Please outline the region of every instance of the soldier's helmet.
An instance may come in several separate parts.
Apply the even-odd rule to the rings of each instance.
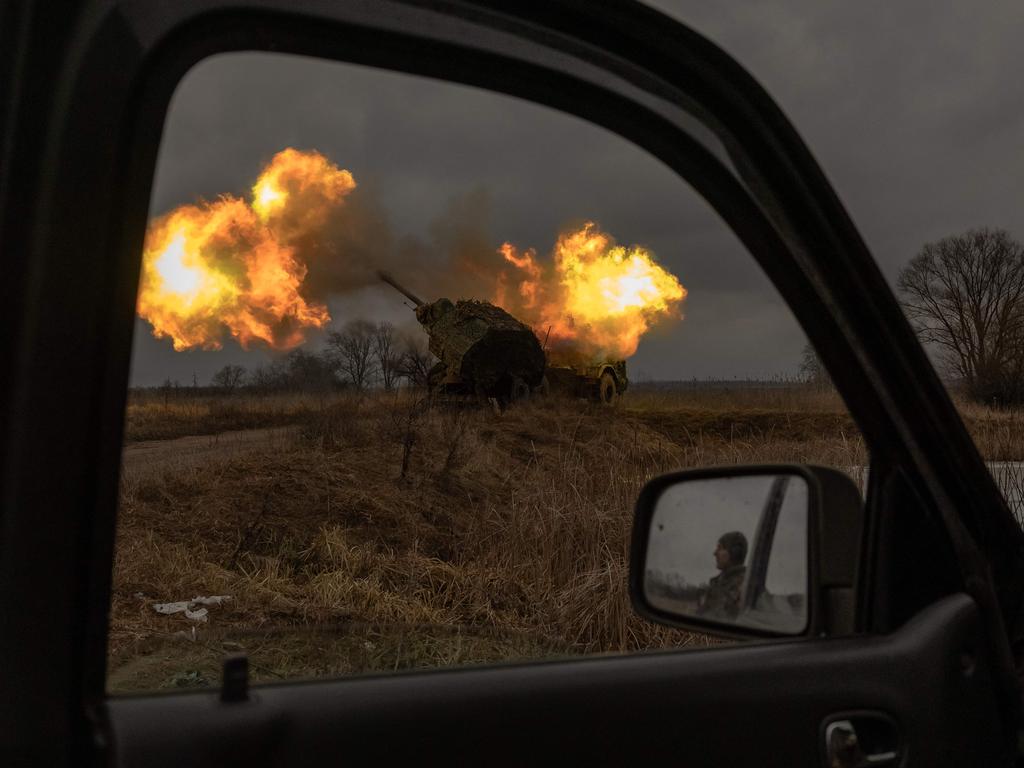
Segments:
[[[734,531],[723,534],[720,538],[718,543],[729,553],[731,565],[739,565],[744,562],[748,551],[748,543],[746,537],[740,532]]]

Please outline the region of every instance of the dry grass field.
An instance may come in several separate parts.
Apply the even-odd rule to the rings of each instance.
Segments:
[[[866,463],[866,451],[855,427],[836,394],[792,387],[757,390],[631,391],[615,409],[555,398],[519,405],[499,416],[489,409],[429,409],[415,393],[297,397],[205,397],[182,403],[143,398],[129,404],[126,458],[134,441],[295,424],[286,437],[190,462],[169,461],[165,450],[145,465],[124,463],[109,649],[109,689],[119,691],[216,684],[224,652],[245,649],[256,681],[350,674],[708,644],[710,638],[655,626],[633,616],[625,589],[633,502],[642,484],[653,475],[679,468],[723,463],[812,462],[848,469]],[[1020,414],[964,407],[985,454],[1000,459],[1023,457]],[[207,623],[155,612],[152,604],[201,596],[231,595],[230,602],[210,607]],[[191,450],[188,440],[167,444],[170,452]]]
[[[209,394],[201,390],[196,395],[186,387],[172,394],[165,395],[154,391],[131,392],[126,410],[125,444],[143,441],[166,440],[187,436],[220,434],[224,432],[289,425],[314,416],[322,411],[337,396],[309,394],[291,394],[255,395],[239,393],[228,395]]]

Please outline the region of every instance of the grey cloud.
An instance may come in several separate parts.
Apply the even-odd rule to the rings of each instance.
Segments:
[[[1024,6],[1011,0],[976,5],[949,1],[847,3],[836,0],[821,3],[771,2],[745,5],[741,10],[725,11],[716,4],[664,0],[650,3],[710,37],[754,73],[796,125],[837,189],[890,279],[925,241],[977,225],[999,226],[1024,236],[1019,213],[1024,165],[1019,136],[1024,115],[1016,82],[1024,63],[1018,32],[1024,19]]]

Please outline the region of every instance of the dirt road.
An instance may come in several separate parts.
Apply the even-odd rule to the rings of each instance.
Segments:
[[[188,469],[254,452],[277,450],[293,446],[299,428],[290,426],[264,429],[225,432],[215,435],[192,436],[169,440],[136,442],[125,447],[122,454],[122,476],[129,478],[140,479],[154,474]]]

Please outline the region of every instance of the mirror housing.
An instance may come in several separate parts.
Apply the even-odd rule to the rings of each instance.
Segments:
[[[846,474],[831,468],[809,465],[754,465],[714,467],[671,473],[654,478],[645,485],[637,500],[632,538],[629,583],[631,600],[635,611],[649,620],[675,627],[738,638],[841,635],[853,633],[859,624],[858,571],[863,543],[864,502],[857,486]],[[778,478],[798,479],[801,506],[806,502],[806,593],[800,606],[806,621],[775,626],[762,621],[726,621],[691,611],[675,610],[664,600],[652,600],[648,580],[651,551],[652,524],[662,525],[664,510],[657,516],[658,504],[672,488],[677,495],[688,483],[690,491],[701,486],[712,487],[714,481],[746,480],[755,481],[762,478],[766,484]],[[712,539],[707,545],[707,566],[711,568]],[[767,553],[754,551],[751,558],[763,561]],[[764,539],[763,527],[759,518],[756,538]],[[768,527],[773,530],[778,511],[775,517]],[[761,562],[762,587],[765,564]],[[716,502],[720,510],[722,502],[720,497]]]

